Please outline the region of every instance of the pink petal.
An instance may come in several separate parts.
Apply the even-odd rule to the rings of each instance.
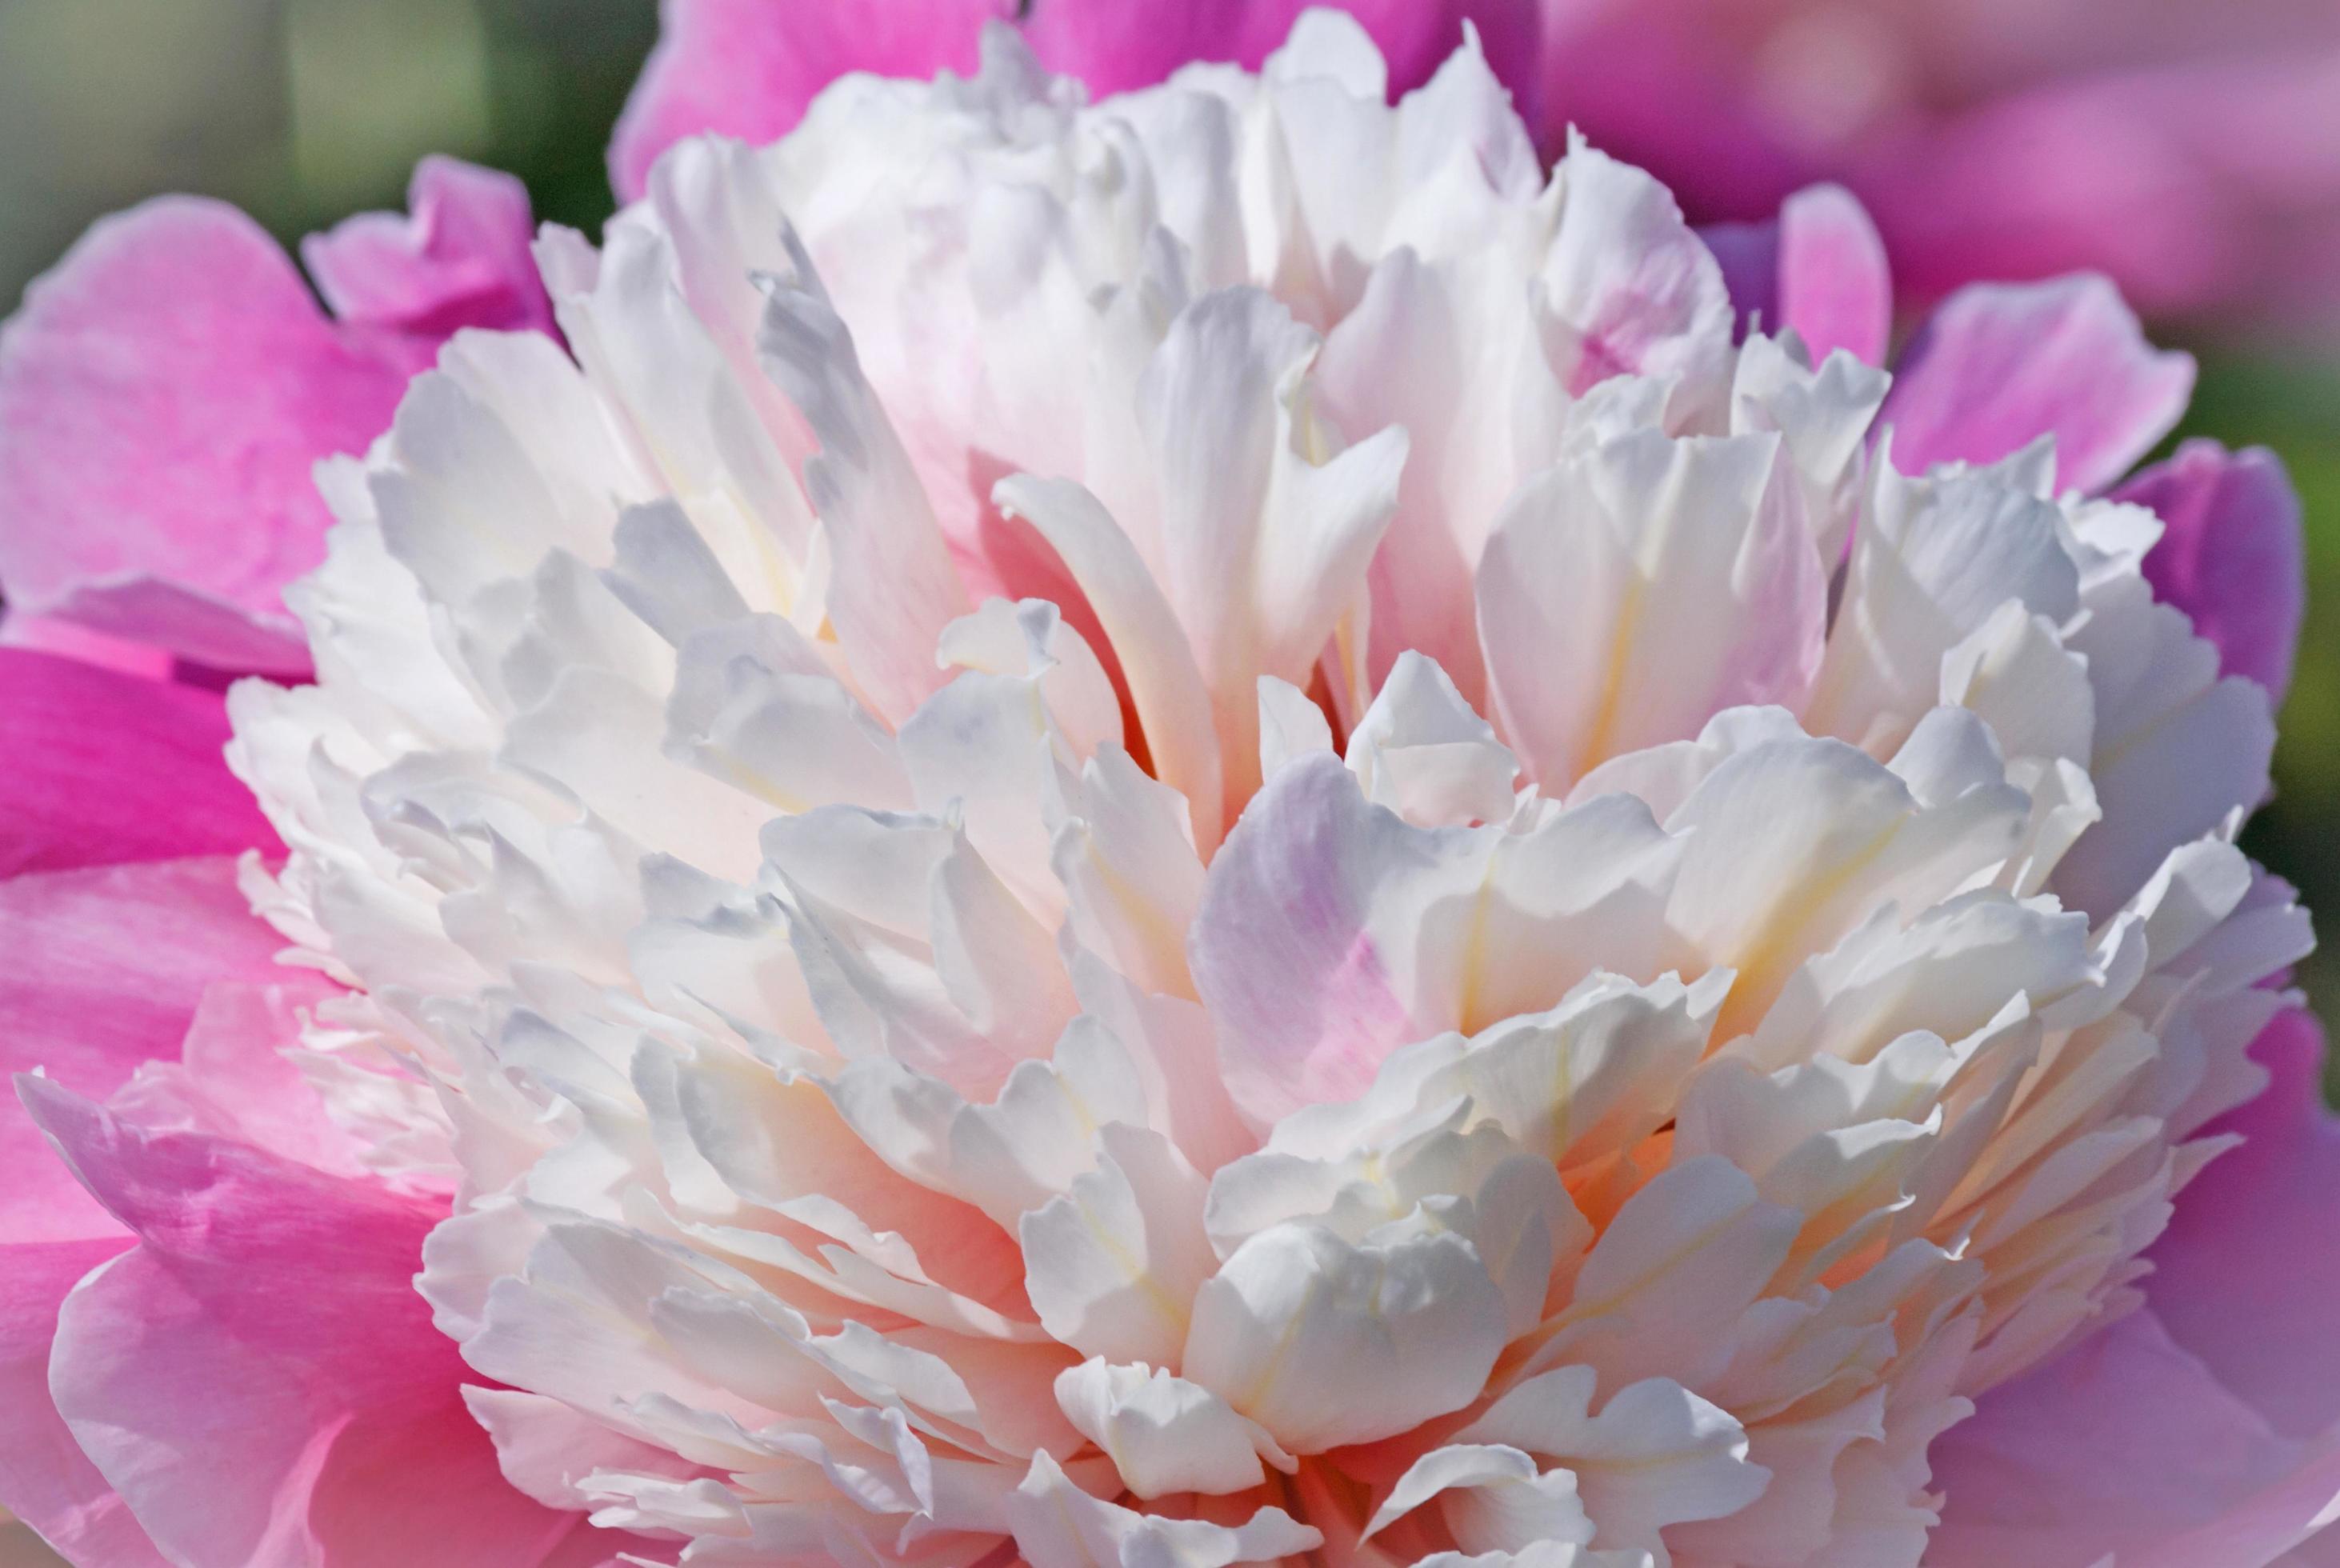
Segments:
[[[163,1568],[164,1561],[122,1501],[81,1450],[49,1397],[48,1371],[59,1304],[83,1276],[131,1245],[132,1238],[118,1231],[111,1237],[8,1247],[0,1265],[0,1503],[77,1562],[114,1568]],[[15,1562],[0,1550],[0,1562]]]
[[[1764,332],[1793,327],[1818,362],[1839,348],[1871,364],[1883,364],[1892,321],[1892,280],[1881,238],[1860,203],[1839,185],[1821,184],[1798,192],[1782,204],[1778,219],[1760,223],[1719,224],[1700,231],[1722,268],[1734,307],[1744,323],[1757,317]]]
[[[36,872],[0,881],[0,940],[11,959],[0,975],[0,1067],[12,1073],[40,1067],[57,1081],[91,1095],[111,1094],[154,1057],[173,1057],[213,976],[277,974],[270,958],[280,941],[248,912],[225,858]],[[58,1304],[80,1278],[134,1239],[75,1182],[12,1096],[0,1108],[0,1502],[81,1562],[139,1568],[164,1561],[58,1418],[47,1391],[47,1368]],[[154,686],[150,716],[166,738],[196,694]],[[130,678],[90,670],[103,683],[143,686]],[[35,689],[30,680],[0,682],[7,695]],[[59,661],[12,654],[11,660],[46,665]],[[31,764],[40,754],[15,749]]]
[[[1720,6],[1694,0],[1552,0],[1544,12],[1542,144],[1552,148],[1571,123],[1619,156],[1657,173],[1700,221],[1752,217],[1814,179],[1840,180],[1865,202],[1886,238],[1900,289],[1930,301],[1970,282],[2103,271],[2147,313],[2333,321],[2340,284],[2330,261],[2340,230],[2340,35],[2331,6],[2303,0],[2232,6],[2157,4],[2112,13],[2091,0],[2065,0],[2004,13],[1948,0],[1832,9],[1809,1]]]
[[[2333,1220],[2340,1197],[2340,1120],[2324,1107],[2320,1088],[2324,1033],[2311,1014],[2295,1010],[2278,1016],[2254,1044],[2253,1056],[2273,1074],[2266,1093],[2206,1130],[2243,1134],[2247,1141],[2214,1160],[2184,1191],[2172,1222],[2153,1252],[2157,1272],[2146,1282],[2151,1302],[2175,1341],[2201,1360],[2220,1382],[2286,1436],[2306,1438],[2340,1424],[2340,1340],[2335,1340],[2334,1304],[2340,1301],[2340,1237]]]
[[[2037,1370],[1983,1395],[1976,1415],[1932,1445],[1933,1484],[1948,1494],[1943,1520],[1928,1544],[1928,1568],[2091,1568],[2110,1554],[2125,1568],[2264,1568],[2310,1534],[2340,1492],[2340,1436],[2323,1434],[2303,1444],[2285,1437],[2221,1384],[2201,1361],[2176,1344],[2148,1308],[2092,1335]]]
[[[1013,0],[843,0],[823,5],[773,5],[768,0],[662,0],[662,35],[618,123],[610,153],[612,179],[621,200],[638,200],[647,190],[649,170],[659,153],[684,137],[711,132],[759,144],[774,139],[794,125],[820,87],[850,70],[922,78],[946,68],[968,74],[976,65],[976,39],[983,21],[1013,16]]]
[[[276,985],[216,982],[204,990],[176,1058],[146,1063],[106,1102],[109,1112],[148,1130],[198,1131],[232,1139],[331,1174],[355,1176],[365,1174],[359,1144],[326,1115],[322,1099],[286,1049],[298,1046],[304,1013],[340,988],[314,972],[286,968]]]
[[[1801,334],[1816,362],[1839,348],[1871,364],[1882,364],[1889,338],[1892,312],[1891,278],[1882,241],[1868,213],[1849,193],[1836,185],[1819,185],[1790,196],[1780,212],[1780,320]]]
[[[1254,797],[1213,862],[1187,947],[1197,990],[1217,1029],[1222,1070],[1235,1103],[1259,1125],[1267,1125],[1301,1106],[1359,1095],[1392,1048],[1432,1032],[1414,1021],[1398,955],[1383,951],[1392,930],[1413,922],[1424,906],[1468,878],[1472,841],[1467,832],[1427,833],[1366,802],[1340,759],[1322,752],[1288,763]]]
[[[819,89],[848,71],[924,78],[942,69],[973,71],[980,26],[988,20],[1019,20],[1043,64],[1084,80],[1094,97],[1152,84],[1193,60],[1234,61],[1254,70],[1282,43],[1308,0],[1195,0],[1177,5],[1132,5],[1124,0],[833,0],[828,4],[775,4],[768,0],[663,0],[663,36],[629,101],[610,151],[613,182],[623,200],[639,198],[657,155],[682,137],[712,132],[762,144],[791,129]],[[1421,84],[1461,41],[1463,20],[1473,23],[1497,74],[1523,99],[1532,95],[1538,16],[1534,0],[1352,0],[1345,7],[1367,26],[1388,58],[1393,92]]]
[[[0,975],[0,1068],[13,1074],[40,1069],[58,1082],[90,1096],[110,1095],[146,1061],[175,1058],[206,987],[221,978],[264,982],[285,975],[272,960],[283,939],[249,913],[230,859],[209,858],[43,873],[0,881],[0,948],[9,958]],[[11,1242],[85,1237],[113,1229],[55,1161],[14,1103],[0,1107],[0,1238]]]
[[[0,581],[20,610],[61,612],[114,635],[149,637],[185,657],[226,667],[303,671],[307,655],[278,597],[282,584],[319,560],[327,514],[310,481],[312,461],[330,452],[359,452],[389,422],[407,372],[347,342],[322,315],[292,264],[256,224],[231,207],[205,200],[171,196],[102,221],[28,294],[0,346],[0,513],[15,521],[0,536]]]
[[[409,214],[372,213],[355,215],[302,243],[302,257],[327,303],[342,323],[384,327],[436,340],[466,326],[502,330],[552,330],[550,305],[530,253],[534,227],[526,187],[511,174],[435,155],[418,164],[409,187]]]
[[[444,1206],[313,1170],[253,1148],[203,1135],[139,1130],[60,1087],[24,1079],[33,1113],[89,1187],[143,1243],[84,1282],[64,1305],[49,1379],[56,1403],[86,1453],[182,1568],[402,1568],[417,1563],[528,1568],[571,1547],[577,1515],[546,1509],[507,1484],[459,1392],[466,1370],[411,1285],[422,1238]]]
[[[417,171],[412,219],[377,214],[352,220],[310,247],[322,283],[352,317],[340,325],[324,316],[295,266],[257,224],[230,206],[197,197],[164,197],[101,221],[40,281],[0,338],[0,567],[12,614],[63,617],[109,637],[154,645],[195,663],[230,670],[304,675],[309,664],[302,631],[282,606],[281,587],[318,562],[329,515],[312,483],[313,464],[327,454],[362,452],[387,425],[408,381],[455,327],[541,325],[549,310],[527,263],[525,197],[506,177],[440,160]]]
[[[29,616],[12,613],[0,605],[0,648],[42,652],[151,680],[167,680],[173,675],[175,662],[167,650],[104,635],[53,616]]]
[[[0,750],[9,760],[0,771],[0,876],[262,849],[275,853],[278,841],[247,790],[228,770],[220,756],[229,734],[223,701],[216,693],[146,680],[45,654],[0,648]]]
[[[2232,453],[2214,442],[2187,442],[2171,460],[2141,471],[2113,493],[2117,499],[2147,506],[2162,518],[2168,530],[2144,563],[2157,597],[2187,612],[2197,632],[2219,646],[2224,670],[2259,681],[2280,701],[2289,679],[2305,610],[2305,567],[2300,502],[2278,458],[2261,448]]]
[[[2056,436],[2058,486],[2094,491],[2115,481],[2175,424],[2187,404],[2196,372],[2190,355],[2153,350],[2115,288],[2100,276],[2077,276],[2028,285],[1977,285],[1960,290],[1938,310],[1902,354],[1879,422],[1892,428],[1892,454],[1898,467],[1913,473],[1941,461],[1991,462],[2015,452],[2045,432]]]

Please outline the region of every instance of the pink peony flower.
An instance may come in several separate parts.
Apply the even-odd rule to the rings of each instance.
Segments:
[[[562,332],[464,332],[405,392],[387,436],[320,465],[325,558],[289,591],[315,683],[234,687],[229,753],[283,852],[200,759],[220,722],[212,698],[21,652],[61,693],[25,713],[29,838],[13,881],[35,959],[0,985],[28,1120],[5,1122],[13,1219],[0,1498],[82,1563],[1338,1563],[1541,1568],[2152,1561],[2262,1568],[2313,1543],[2340,1499],[2340,1364],[2318,1331],[2335,1267],[2311,1208],[2332,1186],[2315,1032],[2281,980],[2310,939],[2290,894],[2231,842],[2263,792],[2298,575],[2295,510],[2266,461],[2203,450],[2102,495],[2170,425],[2191,379],[2097,282],[1957,296],[1889,375],[1881,253],[1857,206],[1823,191],[1709,247],[1653,179],[1576,141],[1550,174],[1475,45],[1400,101],[1364,28],[1315,13],[1253,74],[1207,66],[1095,104],[998,27],[971,76],[839,82],[776,144],[681,141],[600,244],[552,228],[536,253]],[[55,900],[77,856],[195,855],[256,839],[239,873],[174,859],[88,908]],[[128,446],[142,409],[66,377],[42,412]],[[30,495],[59,493],[73,449],[15,442]]]
[[[1666,182],[1698,220],[1749,219],[1816,181],[1843,182],[1879,216],[1903,287],[1927,302],[1971,282],[2101,271],[2149,313],[2262,322],[2310,317],[2330,322],[2340,300],[2327,260],[2340,233],[2340,22],[2325,4],[2267,0],[2209,6],[2172,0],[2116,7],[2093,0],[2011,5],[1996,0],[1449,0],[1417,6],[1357,0],[1346,5],[1381,42],[1401,90],[1424,79],[1468,17],[1544,148],[1558,149],[1570,124]],[[711,131],[762,142],[788,129],[825,83],[851,69],[920,75],[940,67],[969,69],[982,23],[1013,16],[1044,62],[1112,92],[1153,83],[1193,57],[1257,65],[1298,10],[1293,0],[1230,0],[1165,9],[1113,0],[928,0],[804,6],[732,0],[664,0],[665,38],[635,93],[611,155],[620,194],[640,195],[654,155],[682,136]]]

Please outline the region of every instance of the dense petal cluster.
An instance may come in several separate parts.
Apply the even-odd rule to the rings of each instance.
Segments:
[[[2335,1125],[2315,1105],[2316,1034],[2279,985],[2305,922],[2230,842],[2256,799],[2298,615],[2297,507],[2271,461],[2201,445],[2104,493],[2177,415],[2191,379],[2096,281],[1958,295],[1883,375],[1891,298],[1877,232],[1841,191],[1803,192],[1770,223],[1691,234],[1651,181],[1578,144],[1547,174],[1494,79],[1519,85],[1518,5],[1377,6],[1308,20],[1269,58],[1292,6],[1231,0],[1211,38],[1115,39],[1081,8],[1018,8],[1030,45],[1110,91],[1200,52],[1258,61],[1092,106],[1001,33],[968,81],[844,84],[780,146],[650,149],[728,81],[678,32],[619,151],[649,192],[598,248],[555,231],[528,258],[517,190],[476,170],[426,164],[410,219],[359,218],[303,251],[335,320],[232,212],[165,202],[101,227],[0,340],[0,497],[12,515],[0,634],[193,685],[2,651],[1,1044],[25,1107],[0,1117],[0,1499],[76,1563],[213,1568],[711,1563],[1794,1564],[2265,1565],[2319,1529],[2340,1484],[2340,1383],[2326,1345]],[[304,670],[317,686],[236,691],[234,755],[283,839],[219,770],[216,669]],[[886,44],[969,65],[952,29]],[[361,444],[433,358],[370,457],[307,465]],[[739,68],[778,16],[733,16]],[[1449,62],[1458,15],[1489,31]]]
[[[2007,371],[2006,317],[1946,331],[1903,378],[1740,322],[1723,269],[1652,180],[1579,144],[1549,174],[1474,46],[1391,108],[1381,56],[1353,23],[1311,15],[1257,76],[1211,67],[1093,106],[997,29],[971,79],[842,82],[778,144],[681,144],[599,246],[553,230],[538,251],[564,336],[459,334],[369,457],[327,464],[328,560],[288,597],[310,635],[316,684],[235,690],[233,759],[291,851],[254,901],[344,991],[316,1002],[304,1057],[358,1163],[397,1191],[456,1195],[424,1249],[423,1293],[486,1386],[466,1394],[521,1491],[713,1563],[1916,1563],[1939,1513],[1929,1453],[1974,1401],[2127,1311],[2176,1193],[2223,1145],[2201,1132],[2265,1082],[2244,1049],[2278,1011],[2305,919],[2230,840],[2267,785],[2268,698],[2153,594],[2140,565],[2161,525],[2139,505],[2087,498],[2160,433],[2186,377],[2096,292],[2041,303],[2100,387],[2067,435],[1950,462],[1957,388]],[[102,1114],[45,1094],[43,1120],[69,1148]]]

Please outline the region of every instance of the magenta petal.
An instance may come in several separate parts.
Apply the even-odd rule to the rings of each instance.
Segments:
[[[466,1368],[411,1286],[422,1237],[443,1207],[208,1136],[139,1130],[59,1087],[25,1079],[25,1101],[85,1184],[143,1242],[76,1288],[62,1311],[49,1381],[58,1406],[88,1454],[159,1544],[183,1568],[409,1568],[421,1562],[460,1568],[530,1568],[570,1546],[577,1516],[543,1508],[502,1480],[488,1437],[467,1413],[460,1390]]]
[[[101,221],[39,282],[0,340],[0,583],[20,611],[60,612],[111,634],[155,642],[185,658],[219,667],[305,671],[306,650],[279,599],[281,585],[318,561],[328,516],[311,479],[316,458],[362,451],[386,425],[407,379],[405,369],[351,345],[322,315],[290,260],[249,217],[217,202],[173,196]]]
[[[2145,570],[2157,597],[2189,614],[2198,633],[2219,646],[2224,670],[2257,680],[2280,701],[2288,683],[2305,606],[2305,561],[2300,502],[2278,458],[2260,448],[2233,453],[2212,441],[2187,442],[2170,461],[2142,471],[2114,492],[2115,498],[2149,507],[2167,524],[2166,535],[2146,558]]]
[[[618,122],[610,154],[612,180],[622,201],[644,194],[650,165],[665,148],[686,136],[711,132],[759,143],[774,139],[794,125],[813,96],[832,79],[850,70],[924,78],[945,67],[966,73],[975,66],[977,38],[982,21],[1013,16],[1014,0],[840,0],[820,5],[772,4],[770,0],[661,0],[662,35]]]
[[[2171,1337],[2149,1308],[2087,1337],[2038,1369],[1982,1395],[1975,1416],[1938,1440],[1931,1452],[1934,1485],[1948,1494],[1942,1523],[1928,1542],[1928,1568],[2093,1568],[2109,1556],[2124,1568],[2266,1568],[2313,1532],[2340,1493],[2340,1435],[2325,1434],[2303,1443],[2280,1435]]]
[[[1879,422],[1890,426],[1895,464],[1911,473],[1941,461],[1990,462],[2014,453],[2045,432],[2056,436],[2058,485],[2093,491],[2114,481],[2176,423],[2189,398],[2196,371],[2190,355],[2153,350],[2112,284],[2099,276],[2084,275],[2025,285],[1976,285],[1959,291],[1941,305],[1902,354]]]
[[[418,164],[409,189],[410,213],[361,213],[302,242],[302,256],[322,295],[343,325],[378,326],[436,340],[463,327],[550,331],[550,306],[530,253],[533,226],[527,189],[512,175],[446,157],[430,157]]]
[[[223,701],[216,693],[151,680],[44,654],[0,649],[0,752],[9,759],[0,773],[0,876],[262,849],[273,852],[278,841],[247,790],[226,769],[220,754],[230,735]]]

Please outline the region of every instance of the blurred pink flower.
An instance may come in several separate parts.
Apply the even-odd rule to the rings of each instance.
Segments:
[[[2332,315],[2340,303],[2340,10],[2317,0],[1543,0],[1539,84],[1547,127],[1573,123],[1619,155],[1652,169],[1699,220],[1753,218],[1815,180],[1840,181],[1876,213],[1902,288],[1922,303],[1971,282],[2101,271],[2146,314],[2260,322]]]

